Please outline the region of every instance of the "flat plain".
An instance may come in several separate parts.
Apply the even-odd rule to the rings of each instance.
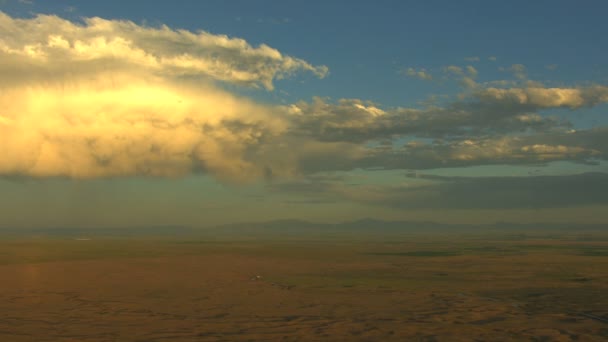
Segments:
[[[355,234],[243,237],[186,236],[72,237],[4,237],[0,242],[0,341],[470,341],[603,341],[608,339],[608,233],[525,232],[492,231],[463,233],[449,232],[370,234]]]

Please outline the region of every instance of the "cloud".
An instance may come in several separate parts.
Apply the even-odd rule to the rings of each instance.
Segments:
[[[27,19],[17,19],[0,12],[0,106],[4,109],[0,113],[0,176],[87,178],[141,176],[179,177],[194,172],[209,173],[221,180],[236,182],[294,173],[294,165],[285,163],[276,156],[282,145],[274,142],[288,127],[279,106],[262,105],[219,89],[217,82],[272,89],[272,81],[299,71],[309,71],[321,77],[326,73],[326,67],[315,67],[302,60],[285,55],[266,45],[253,47],[241,39],[201,32],[145,27],[126,21],[86,18],[79,24],[54,16],[42,15]]]
[[[393,187],[389,189],[384,189],[385,196],[372,201],[386,205],[405,208],[448,208],[481,209],[548,208],[608,204],[608,194],[604,190],[608,185],[608,173],[584,173],[583,174],[552,176],[498,177],[448,177],[421,175],[416,176],[433,181],[430,184],[412,187]]]
[[[593,86],[580,88],[547,88],[537,87],[501,89],[503,88],[486,88],[478,91],[473,95],[482,103],[491,103],[502,106],[513,106],[526,107],[530,110],[535,110],[547,108],[556,108],[563,107],[573,109],[584,107],[590,107],[608,101],[608,87],[597,85]]]
[[[465,61],[472,62],[479,62],[480,60],[481,59],[477,56],[470,56],[472,57],[468,57],[464,58]]]
[[[453,139],[436,139],[428,142],[428,139],[410,140],[404,143],[399,143],[395,140],[373,145],[365,145],[353,143],[332,143],[334,150],[325,149],[329,143],[318,143],[317,147],[326,152],[323,158],[318,158],[319,154],[313,153],[316,158],[300,158],[298,169],[304,174],[328,171],[347,171],[356,169],[375,170],[414,170],[493,165],[530,165],[541,166],[557,161],[567,161],[580,163],[593,164],[600,160],[608,160],[608,128],[598,128],[594,129],[565,132],[541,133],[518,136],[508,135],[472,137],[464,137]],[[301,154],[294,148],[293,155]]]
[[[546,164],[553,161],[569,161],[587,163],[608,159],[608,132],[606,128],[582,130],[573,130],[570,122],[550,116],[538,114],[540,110],[566,107],[574,110],[583,106],[591,107],[608,101],[608,88],[603,86],[592,86],[580,88],[489,88],[474,90],[465,97],[442,107],[432,106],[424,109],[408,108],[384,108],[372,102],[355,99],[343,99],[335,103],[317,97],[311,102],[299,102],[288,107],[290,122],[288,130],[291,137],[299,137],[304,141],[317,141],[320,147],[324,144],[339,144],[342,151],[329,156],[322,161],[311,159],[300,160],[299,169],[306,173],[332,170],[373,169],[424,169],[499,164]]]
[[[410,67],[405,70],[402,71],[405,75],[423,80],[432,80],[433,78],[431,74],[426,71],[426,69],[422,69],[418,70],[415,69]]]
[[[62,75],[87,74],[93,71],[122,71],[127,70],[151,73],[163,77],[190,77],[203,78],[254,87],[262,86],[269,90],[273,90],[273,80],[287,77],[299,71],[307,71],[323,78],[327,73],[327,66],[314,66],[303,60],[282,54],[277,50],[264,44],[254,47],[242,39],[200,31],[196,33],[184,30],[175,30],[165,26],[155,28],[138,25],[130,21],[84,18],[82,25],[51,15],[39,15],[33,18],[17,19],[0,12],[0,57],[2,61],[0,69],[3,75],[8,75],[2,83],[13,83],[18,79],[29,81],[51,75],[55,77]]]
[[[76,178],[131,176],[141,175],[175,177],[198,171],[211,173],[220,179],[237,180],[260,177],[264,171],[264,157],[261,145],[283,131],[286,127],[274,114],[272,109],[207,86],[195,86],[182,87],[156,80],[151,82],[123,75],[110,78],[106,74],[102,79],[47,85],[23,86],[4,91],[0,96],[0,102],[5,109],[0,116],[0,147],[3,157],[0,161],[0,175],[18,174],[36,177],[62,176]]]
[[[547,64],[549,65],[545,65],[545,67],[547,70],[551,70],[552,71],[557,69],[559,65],[557,64]]]
[[[527,71],[526,67],[522,64],[514,64],[507,68],[503,67],[499,67],[499,71],[504,71],[511,72],[515,78],[519,79],[520,80],[526,80],[527,78]]]
[[[510,71],[513,72],[514,76],[519,79],[523,79],[522,80],[527,78],[526,68],[524,65],[520,64],[515,64],[510,67]]]
[[[465,68],[470,77],[475,78],[477,77],[478,73],[477,69],[475,69],[472,65],[471,67],[470,65]]]
[[[460,79],[460,83],[464,88],[469,89],[473,89],[478,87],[478,85],[475,81],[478,75],[477,69],[470,65],[463,67],[452,65],[450,65],[443,68],[444,73],[450,78],[455,77],[456,79]]]
[[[608,101],[608,87],[600,86],[592,86],[583,88],[476,88],[461,99],[452,102],[443,107],[433,106],[423,109],[398,107],[394,108],[385,108],[375,103],[358,99],[341,99],[335,103],[321,98],[316,98],[311,102],[302,101],[288,106],[291,133],[323,141],[336,141],[363,142],[376,139],[389,139],[406,135],[429,138],[440,138],[461,136],[474,137],[479,135],[533,131],[543,132],[559,128],[563,129],[572,127],[569,122],[545,115],[541,115],[537,112],[544,109],[591,107]]]
[[[458,66],[452,65],[444,67],[444,72],[450,74],[456,75],[458,76],[462,76],[465,74],[463,68]]]
[[[312,201],[322,200],[341,202],[348,201],[404,209],[491,209],[556,208],[579,206],[608,204],[608,193],[604,190],[608,185],[608,173],[587,173],[549,176],[449,177],[416,173],[407,176],[417,178],[397,185],[365,184],[349,185],[342,180],[320,180],[310,179],[271,184],[267,187],[274,193],[287,194]]]
[[[550,162],[557,161],[568,161],[584,163],[593,163],[598,160],[608,159],[608,128],[603,128],[570,132],[544,133],[521,136],[506,136],[475,138],[467,138],[448,140],[437,140],[430,142],[412,140],[402,146],[397,146],[389,149],[381,147],[370,149],[366,157],[355,162],[353,167],[372,169],[381,167],[385,169],[426,169],[488,165],[545,165]]]
[[[453,102],[445,107],[413,108],[384,108],[372,102],[345,98],[336,103],[319,98],[286,106],[261,105],[218,89],[212,85],[182,81],[176,82],[152,75],[144,78],[126,73],[102,73],[89,79],[65,78],[53,83],[37,83],[7,88],[0,96],[0,102],[5,109],[0,116],[0,149],[4,158],[0,160],[0,174],[40,177],[57,176],[79,178],[134,176],[142,175],[176,177],[195,172],[205,172],[225,181],[244,181],[263,178],[272,179],[332,170],[351,170],[356,168],[415,169],[509,163],[543,163],[556,160],[588,161],[606,158],[606,131],[601,129],[564,133],[568,123],[534,113],[534,109],[567,106],[593,105],[605,100],[604,88],[566,88],[558,90],[508,89],[516,94],[542,94],[524,98],[490,91],[472,93],[470,100]],[[403,145],[391,141],[406,138],[420,141]],[[515,132],[528,132],[528,136],[500,136]],[[542,92],[568,94],[556,99]]]

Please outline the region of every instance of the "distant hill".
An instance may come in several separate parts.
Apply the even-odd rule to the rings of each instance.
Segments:
[[[103,227],[87,228],[65,227],[35,228],[0,228],[0,235],[8,236],[51,237],[70,237],[79,238],[104,236],[105,237],[123,237],[147,235],[154,236],[189,235],[197,232],[198,229],[182,226],[137,226],[133,227]]]
[[[500,222],[492,224],[453,224],[424,221],[390,221],[371,218],[365,218],[357,220],[339,223],[317,223],[301,220],[281,220],[262,222],[250,222],[222,225],[211,228],[208,230],[220,233],[249,234],[281,233],[286,235],[316,233],[357,233],[380,234],[414,232],[420,233],[429,232],[472,232],[495,231],[522,232],[543,230],[576,231],[608,231],[608,225],[604,224],[540,223],[522,224],[518,223]]]
[[[183,226],[151,226],[100,228],[41,228],[37,229],[15,228],[0,228],[0,235],[11,236],[68,237],[74,238],[93,237],[125,237],[148,236],[169,237],[206,236],[220,236],[224,237],[237,236],[290,236],[352,234],[363,234],[367,235],[380,234],[450,232],[455,233],[500,231],[518,233],[553,230],[563,232],[570,231],[574,233],[579,232],[608,231],[608,224],[539,223],[527,224],[504,222],[480,225],[439,223],[426,221],[390,221],[371,218],[365,218],[357,220],[339,223],[317,223],[303,220],[293,219],[278,220],[261,222],[246,222],[220,225],[206,228],[198,228]]]

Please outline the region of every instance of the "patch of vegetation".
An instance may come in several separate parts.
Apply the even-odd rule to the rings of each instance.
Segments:
[[[437,257],[458,256],[462,254],[460,252],[452,251],[411,251],[407,252],[380,252],[366,253],[370,255],[389,256],[401,256],[422,257]]]
[[[595,256],[608,257],[608,248],[585,248],[580,250],[579,251],[579,255],[586,256]]]
[[[466,249],[467,251],[480,252],[489,252],[502,251],[503,249],[496,246],[481,246],[479,247],[467,247]]]

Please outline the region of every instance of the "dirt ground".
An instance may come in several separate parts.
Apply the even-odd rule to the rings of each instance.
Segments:
[[[185,241],[81,241],[35,240],[3,241],[0,257],[0,341],[447,341],[605,341],[608,337],[608,262],[606,241],[587,242],[547,239],[508,241],[469,239],[462,243],[404,238],[400,241],[333,242],[295,241],[284,242],[192,243]]]

